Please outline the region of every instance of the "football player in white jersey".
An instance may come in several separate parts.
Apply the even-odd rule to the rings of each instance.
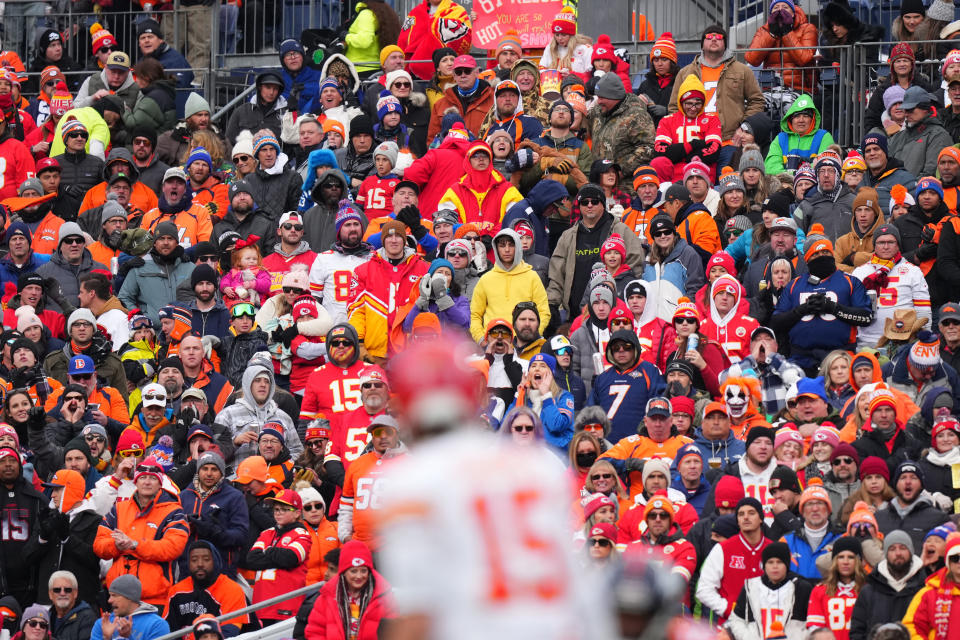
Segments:
[[[465,362],[477,345],[442,340],[415,345],[395,358],[391,369],[404,438],[415,440],[410,457],[391,469],[385,491],[381,535],[382,566],[394,585],[398,620],[391,630],[393,640],[432,639],[568,639],[613,637],[610,626],[612,619],[598,575],[585,574],[575,561],[567,534],[569,504],[565,474],[545,448],[515,446],[511,440],[484,431],[478,417],[487,397],[482,375]]]

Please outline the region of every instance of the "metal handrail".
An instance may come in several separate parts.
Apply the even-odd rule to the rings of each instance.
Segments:
[[[259,610],[288,600],[303,595],[307,595],[320,589],[326,582],[318,582],[294,590],[245,607],[238,610],[228,612],[222,614],[216,618],[217,623],[221,623],[236,617],[255,612]],[[192,627],[186,627],[161,636],[154,640],[175,640],[192,633]]]

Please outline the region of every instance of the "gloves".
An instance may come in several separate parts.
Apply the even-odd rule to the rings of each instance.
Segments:
[[[554,162],[552,168],[553,172],[563,174],[569,174],[573,168],[573,164],[567,159],[556,159],[556,162]]]
[[[270,333],[270,339],[272,343],[276,344],[281,343],[284,330],[279,326]]]
[[[62,292],[58,281],[52,277],[48,277],[43,280],[43,289],[45,294],[52,299],[62,298]]]
[[[686,155],[686,151],[682,142],[668,145],[664,153],[665,157],[673,163],[675,164],[681,162]]]
[[[447,294],[447,286],[445,277],[441,274],[435,273],[430,279],[430,288],[432,297],[437,299]]]
[[[281,341],[284,347],[289,349],[291,345],[293,339],[299,335],[299,331],[296,321],[295,323],[283,331],[281,335]]]
[[[194,515],[189,515],[188,519],[194,531],[199,538],[207,540],[214,540],[222,535],[222,527],[209,519]]]
[[[296,485],[298,482],[305,481],[311,484],[315,481],[316,476],[313,470],[309,468],[304,468],[297,471],[294,475],[292,485]]]
[[[403,223],[412,230],[416,227],[421,225],[421,216],[417,207],[413,205],[407,205],[397,212],[396,217],[397,220]]]
[[[837,302],[830,298],[825,298],[821,306],[821,312],[828,314],[835,314],[837,310],[838,306]]]
[[[60,511],[58,510],[52,513],[51,518],[53,519],[54,527],[54,532],[56,535],[58,540],[64,540],[68,538],[70,533],[69,527],[70,523],[68,516]]]
[[[933,243],[935,239],[936,228],[932,225],[925,225],[921,231],[921,240],[926,243]]]
[[[645,462],[642,458],[629,458],[624,461],[624,467],[627,472],[642,472]]]
[[[854,254],[855,256],[854,252],[850,252],[842,261],[842,264],[849,266],[853,266]]]
[[[63,190],[64,193],[71,198],[78,200],[82,200],[87,190],[83,186],[76,184],[72,184],[64,187]]]
[[[480,236],[480,240],[487,251],[493,250],[493,237],[487,234],[485,234]]]
[[[445,293],[436,300],[437,306],[440,311],[444,311],[454,306],[454,302],[451,296]]]
[[[652,117],[659,118],[666,116],[667,112],[667,107],[659,104],[652,103],[647,105],[648,112]]]
[[[691,148],[692,153],[699,154],[706,146],[705,142],[700,139],[694,139],[688,143]]]
[[[33,406],[28,413],[28,420],[27,420],[31,427],[41,429],[46,425],[46,414],[42,406]]]

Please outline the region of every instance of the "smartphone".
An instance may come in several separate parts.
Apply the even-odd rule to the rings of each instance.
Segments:
[[[100,403],[92,403],[88,405],[88,408],[92,411],[98,411],[100,407]]]

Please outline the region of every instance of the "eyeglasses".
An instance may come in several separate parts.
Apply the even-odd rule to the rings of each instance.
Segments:
[[[290,230],[301,231],[305,228],[303,224],[299,224],[285,223],[282,227],[283,230],[290,231]]]
[[[126,450],[121,450],[117,452],[117,455],[122,458],[133,457],[140,457],[144,454],[142,449],[128,449]]]
[[[35,619],[26,621],[26,625],[32,627],[36,628],[47,629],[49,625],[45,620],[38,620]]]
[[[837,466],[842,464],[845,465],[850,465],[854,464],[854,460],[849,457],[836,457],[832,462],[832,466]]]
[[[81,138],[86,139],[88,138],[88,134],[83,132],[71,132],[67,134],[67,138],[70,139]]]
[[[535,428],[531,423],[530,425],[513,425],[513,431],[518,433],[525,432],[533,432]]]
[[[367,382],[361,384],[361,389],[378,389],[385,388],[385,384],[381,382]]]
[[[609,348],[615,353],[620,352],[629,351],[633,351],[633,346],[627,343],[623,342],[618,342],[611,344]]]
[[[609,473],[598,473],[591,476],[591,480],[595,481],[603,479],[613,479],[613,474]]]
[[[697,324],[698,322],[697,318],[683,317],[674,318],[674,324]]]
[[[104,437],[98,435],[93,434],[84,436],[85,441],[90,442],[98,441],[102,443],[106,441]]]
[[[495,338],[506,338],[511,336],[511,332],[505,329],[501,328],[495,328],[489,332],[489,335]]]
[[[300,294],[305,293],[303,289],[295,287],[282,287],[283,293],[292,294]]]
[[[669,520],[670,516],[666,512],[660,511],[652,511],[647,515],[647,519],[662,520]]]
[[[472,74],[473,69],[460,68],[458,69],[454,69],[453,72],[455,76],[463,76],[470,75],[471,72]]]
[[[392,87],[403,88],[410,88],[412,87],[412,83],[404,82],[399,82],[399,81],[393,83]]]
[[[586,197],[579,200],[580,204],[584,206],[595,206],[601,204],[601,200],[594,198]]]
[[[319,504],[307,504],[309,505],[304,505],[303,510],[305,512],[322,511],[324,510],[323,505]]]
[[[85,241],[83,237],[75,236],[70,237],[66,238],[62,241],[63,244],[72,245],[77,245],[84,244]],[[78,324],[75,321],[74,325]]]
[[[591,541],[591,546],[598,546],[606,548],[612,546],[612,542],[610,540],[602,538],[592,538]]]
[[[233,161],[236,163],[240,162],[244,163],[249,161],[253,158],[252,157],[248,155],[238,155],[233,158]]]
[[[293,507],[285,506],[273,506],[273,513],[291,512],[297,510]]]
[[[151,140],[144,138],[135,138],[132,144],[135,146],[152,146]]]
[[[655,238],[669,236],[675,235],[674,234],[674,232],[669,230],[662,230],[664,231],[660,231],[650,234]]]
[[[342,348],[351,347],[354,345],[349,340],[343,339],[338,340],[332,340],[329,345],[334,348]]]
[[[555,355],[559,356],[563,356],[572,355],[572,347],[563,347],[556,350]]]
[[[74,587],[52,587],[51,590],[55,593],[64,593],[68,594],[74,591]]]
[[[457,257],[468,258],[469,254],[465,251],[459,250],[452,250],[447,252],[447,257]]]

